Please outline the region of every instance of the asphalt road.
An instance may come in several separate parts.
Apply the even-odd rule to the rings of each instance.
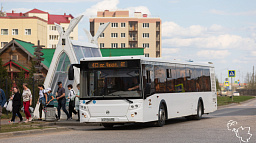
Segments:
[[[241,105],[236,105],[228,108],[220,109],[213,113],[208,115],[204,115],[202,119],[198,121],[194,120],[189,121],[183,118],[172,119],[167,121],[166,125],[162,127],[152,127],[147,124],[133,125],[118,126],[111,130],[108,130],[101,126],[83,126],[69,127],[74,129],[69,131],[64,131],[56,133],[50,133],[29,135],[3,139],[0,140],[1,143],[26,142],[26,143],[33,142],[39,143],[52,142],[72,143],[81,142],[99,143],[100,142],[108,143],[123,142],[132,142],[137,143],[141,142],[152,143],[160,142],[175,143],[240,143],[241,140],[237,137],[243,137],[242,139],[246,141],[246,138],[249,138],[250,134],[247,134],[249,128],[244,127],[250,127],[250,132],[252,135],[249,141],[251,143],[256,143],[256,99],[252,101]],[[236,124],[229,129],[237,129],[240,127],[238,134],[236,134],[227,128],[227,123],[231,120],[236,121]]]

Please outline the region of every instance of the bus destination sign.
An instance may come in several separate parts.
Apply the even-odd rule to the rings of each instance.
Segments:
[[[113,62],[89,62],[88,67],[89,68],[122,68],[127,67],[127,61],[115,61]]]

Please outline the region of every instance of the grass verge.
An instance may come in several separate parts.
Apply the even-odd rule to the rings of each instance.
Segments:
[[[41,125],[44,123],[14,123],[12,124],[7,124],[1,125],[0,133],[12,132],[17,131],[22,131],[36,129],[42,129],[49,128]]]
[[[234,95],[233,100],[232,102],[232,98],[228,96],[218,96],[217,99],[218,106],[229,105],[227,104],[235,103],[239,103],[244,101],[249,100],[256,97],[252,96],[235,96]]]
[[[12,112],[8,112],[8,115],[5,113],[2,114],[1,119],[11,119],[12,117]],[[25,119],[25,113],[21,111],[20,112],[21,114],[24,119]],[[17,117],[16,118],[17,120]]]

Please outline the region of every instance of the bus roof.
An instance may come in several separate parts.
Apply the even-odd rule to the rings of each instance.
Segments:
[[[152,58],[141,56],[122,56],[118,57],[96,57],[84,58],[80,60],[81,62],[84,61],[100,61],[117,60],[140,60],[148,62],[152,62],[165,63],[177,64],[188,65],[201,66],[214,67],[214,65],[206,62],[205,63],[203,62],[191,62],[172,60],[168,60],[161,58]]]

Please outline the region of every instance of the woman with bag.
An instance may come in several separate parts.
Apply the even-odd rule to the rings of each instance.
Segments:
[[[16,113],[20,119],[19,123],[20,122],[24,121],[23,120],[23,119],[19,111],[20,110],[21,102],[21,95],[17,87],[14,87],[13,90],[14,94],[15,95],[10,98],[13,102],[12,107],[13,107],[12,118],[10,122],[9,120],[9,123],[13,123],[15,121]]]
[[[27,120],[24,122],[27,123],[28,121],[32,121],[31,115],[29,111],[29,106],[32,105],[32,95],[30,90],[27,86],[29,85],[27,83],[23,83],[23,88],[24,88],[22,96],[23,98],[23,102],[24,110]]]
[[[43,109],[45,106],[47,102],[47,95],[48,97],[47,93],[46,93],[43,85],[38,85],[39,91],[39,97],[37,103],[37,104],[40,103],[39,110],[39,119],[37,120],[42,120],[42,113]]]

